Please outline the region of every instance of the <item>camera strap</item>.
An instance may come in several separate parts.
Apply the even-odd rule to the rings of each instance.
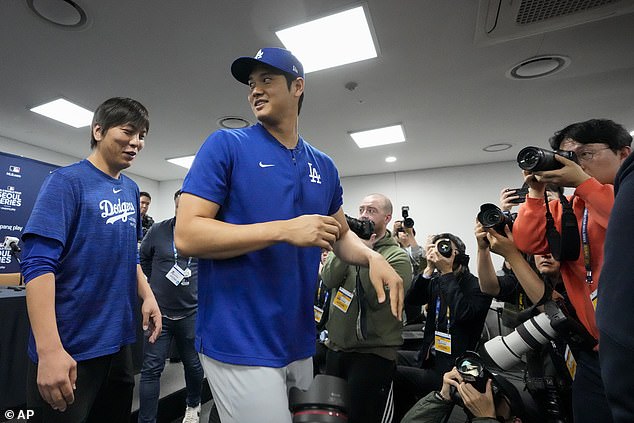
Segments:
[[[548,198],[545,191],[544,198],[546,209],[546,238],[551,252],[554,258],[559,261],[574,261],[578,259],[580,252],[580,246],[581,242],[577,220],[572,207],[573,196],[571,201],[569,202],[564,195],[560,195],[559,199],[562,206],[561,227],[561,235],[555,227],[554,219],[550,211]]]
[[[366,318],[367,314],[366,305],[365,291],[362,285],[360,275],[360,267],[356,265],[356,285],[355,289],[358,307],[358,311],[356,323],[356,333],[358,340],[362,340],[362,341],[367,339],[367,322]]]
[[[546,191],[544,193],[544,198],[546,209],[546,232],[545,234],[551,253],[556,260],[560,260],[561,254],[561,237],[560,233],[556,230],[555,226],[554,219],[550,210],[548,197]]]
[[[574,195],[569,203],[564,195],[560,195],[560,201],[562,206],[561,227],[561,261],[575,261],[579,258],[581,241],[577,219],[572,208],[572,203],[575,199]]]

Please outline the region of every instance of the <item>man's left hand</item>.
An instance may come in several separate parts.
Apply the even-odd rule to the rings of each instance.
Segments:
[[[540,182],[565,187],[576,187],[591,177],[575,162],[559,155],[555,153],[554,158],[564,166],[560,169],[548,171],[534,172],[535,179]]]
[[[148,295],[143,301],[141,310],[142,314],[143,330],[150,332],[148,341],[153,344],[160,334],[162,329],[162,316],[157,302],[154,295]]]
[[[402,320],[402,314],[404,299],[404,293],[403,280],[386,260],[384,257],[376,252],[369,261],[369,274],[370,280],[377,294],[378,303],[382,303],[386,300],[385,291],[389,291],[391,309],[392,313],[398,320]]]

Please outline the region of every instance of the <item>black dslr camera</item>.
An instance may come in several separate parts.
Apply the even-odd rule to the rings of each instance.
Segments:
[[[492,379],[492,389],[494,397],[499,390],[493,375],[486,367],[482,359],[477,352],[467,351],[456,359],[455,365],[458,372],[461,376],[464,382],[468,383],[475,387],[480,393],[486,393],[486,385],[488,380]],[[451,398],[455,403],[464,408],[464,403],[456,388],[451,386]]]
[[[406,228],[413,228],[414,226],[414,221],[413,219],[409,217],[409,206],[402,206],[401,212],[402,210],[403,226]]]
[[[511,231],[514,219],[511,213],[503,211],[495,205],[490,203],[485,203],[480,206],[480,211],[477,216],[477,220],[481,223],[484,228],[492,228],[500,234],[506,236],[504,226],[508,226]]]
[[[344,423],[348,421],[347,411],[348,395],[349,397],[347,382],[343,379],[332,376],[320,374],[316,375],[309,389],[305,391],[293,386],[289,392],[289,408],[292,413],[292,423]]]
[[[353,232],[360,238],[365,240],[369,240],[374,232],[374,222],[367,220],[360,220],[347,215],[345,215],[348,225]]]
[[[573,161],[578,162],[575,152],[565,151],[551,151],[536,147],[530,146],[524,148],[518,153],[517,158],[518,165],[521,169],[533,172],[542,171],[547,171],[559,169],[564,166],[556,160],[555,155],[558,155]]]

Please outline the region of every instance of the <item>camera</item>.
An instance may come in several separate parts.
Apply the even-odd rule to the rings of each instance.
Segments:
[[[512,231],[513,219],[512,215],[508,212],[503,211],[495,205],[490,203],[485,203],[480,206],[480,211],[477,216],[477,220],[481,223],[484,228],[492,228],[500,234],[506,236],[504,228],[506,225]]]
[[[547,150],[537,147],[530,146],[524,148],[518,153],[517,158],[518,165],[521,169],[533,172],[554,170],[562,168],[564,166],[556,160],[555,155],[559,155],[570,160],[577,162],[576,154],[574,152],[566,151],[558,151],[556,152]]]
[[[510,189],[506,190],[509,192],[513,192],[513,195],[517,195],[519,197],[516,199],[510,200],[509,202],[513,204],[520,204],[526,201],[526,197],[528,193],[529,188],[526,186],[519,188]]]
[[[374,222],[367,220],[360,220],[347,215],[345,215],[348,225],[353,232],[360,238],[365,240],[369,240],[374,232]]]
[[[451,241],[448,239],[446,239],[442,238],[444,239],[439,239],[436,243],[436,247],[439,253],[443,256],[447,258],[450,258],[452,254],[453,249],[452,248]]]
[[[544,302],[544,312],[530,318],[520,325],[511,333],[505,336],[498,336],[484,343],[484,350],[490,359],[499,367],[504,370],[508,370],[520,362],[523,355],[530,350],[535,350],[560,335],[572,348],[577,347],[587,350],[591,350],[597,342],[578,321],[569,315],[565,307],[552,300]]]
[[[333,376],[317,374],[308,390],[302,390],[296,387],[292,387],[289,392],[289,408],[292,413],[292,423],[344,423],[348,421],[347,410],[347,405],[349,398],[347,383],[344,379]]]
[[[401,210],[402,214],[403,222],[403,226],[406,228],[413,228],[414,226],[414,221],[413,219],[409,217],[409,206],[402,206]]]

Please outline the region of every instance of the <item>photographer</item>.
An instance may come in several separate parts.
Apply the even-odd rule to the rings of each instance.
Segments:
[[[497,423],[502,422],[522,423],[522,408],[520,395],[512,384],[500,376],[495,376],[498,391],[497,396],[493,394],[492,379],[487,380],[485,393],[481,393],[472,385],[464,381],[455,366],[452,370],[443,375],[443,382],[441,390],[432,392],[415,404],[404,417],[401,423],[439,423],[446,420],[452,411],[455,403],[452,399],[451,392],[453,388],[458,392],[466,409],[475,417],[469,421]]]
[[[423,248],[418,243],[415,237],[416,233],[413,219],[409,217],[409,208],[406,206],[402,206],[402,215],[403,219],[395,221],[393,227],[393,235],[398,243],[407,253],[411,262],[413,275],[414,279],[427,267],[427,262]],[[418,324],[424,322],[424,317],[421,306],[413,305],[404,305],[405,325]]]
[[[424,272],[414,281],[414,285],[406,295],[405,304],[427,305],[427,318],[420,351],[399,351],[399,358],[395,383],[395,410],[398,415],[402,415],[420,398],[441,386],[443,374],[451,369],[458,357],[468,350],[475,350],[478,343],[492,298],[480,291],[478,280],[469,270],[465,246],[461,239],[450,233],[444,233],[429,237],[426,247],[427,266]]]
[[[506,225],[504,236],[493,229],[485,229],[480,222],[476,222],[475,234],[478,242],[478,275],[481,286],[497,287],[496,293],[490,288],[488,292],[505,302],[502,320],[511,322],[512,329],[535,314],[531,312],[534,304],[541,304],[546,297],[563,301],[565,292],[560,276],[560,263],[549,254],[533,256],[534,264],[539,276],[514,244],[510,229]],[[539,408],[540,414],[544,416],[545,421],[570,421],[572,414],[570,392],[571,379],[565,364],[565,340],[558,338],[553,343],[548,342],[526,352],[526,382],[527,388]],[[490,251],[503,256],[514,271],[513,278],[496,276],[490,256]]]
[[[544,193],[547,183],[574,188],[574,195],[568,200],[578,228],[574,229],[569,217],[564,228],[580,238],[575,245],[566,245],[565,238],[562,243],[563,248],[577,247],[582,251],[576,259],[562,260],[561,271],[566,290],[581,322],[597,340],[598,332],[595,321],[595,308],[597,297],[597,287],[603,262],[603,249],[607,224],[614,201],[612,184],[619,166],[630,153],[632,137],[622,126],[605,119],[595,119],[573,124],[556,133],[549,141],[554,150],[576,153],[577,162],[555,154],[554,159],[560,167],[553,170],[524,171],[525,180],[530,187],[526,201],[520,208],[514,226],[515,243],[523,251],[530,254],[541,254],[551,252],[547,239],[546,208]],[[575,356],[577,369],[572,391],[575,422],[610,422],[611,417],[604,392],[596,347],[594,351],[581,351]],[[558,232],[562,232],[562,213],[566,208],[563,202],[551,201],[548,206]],[[555,256],[559,251],[551,251]]]
[[[330,253],[321,271],[322,282],[330,291],[331,302],[327,326],[328,332],[326,364],[326,374],[347,379],[350,395],[348,413],[349,423],[377,423],[391,420],[392,404],[392,381],[396,366],[397,350],[403,344],[402,323],[391,313],[389,301],[380,304],[370,281],[368,268],[348,264]],[[368,234],[358,233],[365,244],[383,256],[404,282],[404,288],[408,289],[412,276],[408,256],[397,244],[386,227],[392,216],[392,204],[388,198],[380,194],[373,194],[364,198],[359,207],[359,220],[366,223],[373,222],[374,230],[366,241],[362,239]],[[356,225],[350,224],[352,231]]]

